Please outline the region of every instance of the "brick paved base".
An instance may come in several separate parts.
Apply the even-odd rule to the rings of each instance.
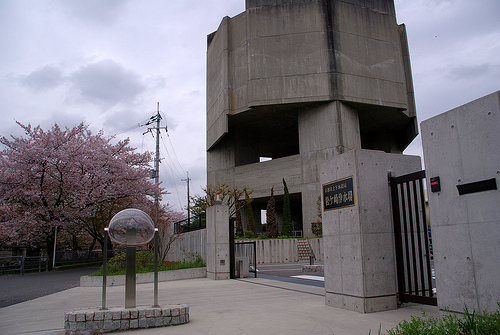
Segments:
[[[142,306],[132,309],[118,308],[118,307],[101,310],[97,308],[76,310],[65,313],[65,321],[64,326],[66,335],[86,335],[106,333],[116,331],[122,331],[132,329],[140,329],[184,324],[189,322],[189,309],[188,305],[182,304],[180,305],[167,305],[156,308],[148,306]]]

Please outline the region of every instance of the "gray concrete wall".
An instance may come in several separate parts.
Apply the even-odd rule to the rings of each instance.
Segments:
[[[193,257],[197,255],[201,256],[205,262],[207,261],[206,252],[206,237],[207,239],[206,229],[199,230],[183,233],[173,242],[167,255],[166,260],[169,261],[179,261],[188,260]]]
[[[269,195],[272,186],[280,196],[282,179],[286,179],[291,193],[300,193],[302,201],[302,223],[304,236],[313,237],[309,224],[316,221],[316,200],[320,193],[318,168],[323,162],[351,149],[376,149],[400,154],[417,134],[410,63],[405,29],[397,25],[393,0],[384,0],[368,2],[331,0],[299,0],[287,1],[265,0],[248,0],[245,12],[233,18],[224,17],[217,31],[208,36],[207,64],[207,183],[216,186],[224,183],[234,187],[251,187],[255,192],[251,195],[264,201]],[[261,157],[273,157],[273,161],[258,163]]]
[[[481,311],[485,310],[494,311],[500,299],[500,190],[495,190],[459,195],[456,185],[464,184],[494,178],[498,184],[500,172],[500,90],[492,94],[429,119],[421,123],[422,139],[427,179],[427,189],[431,190],[430,177],[440,177],[441,192],[428,192],[434,251],[438,304],[441,309],[448,307],[453,311],[462,312],[465,305],[471,310]]]
[[[256,248],[258,264],[266,264],[290,262],[299,262],[296,243],[296,239],[277,239],[275,240],[255,240],[257,244]],[[172,245],[167,257],[168,261],[181,261],[190,257],[194,254],[200,254],[206,262],[207,261],[206,254],[206,242],[207,230],[204,229],[182,234]],[[316,261],[323,261],[323,247],[322,238],[311,238],[309,243],[316,257]]]
[[[326,300],[327,305],[367,313],[397,308],[397,285],[392,210],[388,177],[389,172],[396,176],[419,171],[421,167],[420,157],[386,153],[369,150],[351,150],[324,163],[321,167],[321,185],[353,176],[355,206],[331,210],[323,211],[323,242]]]

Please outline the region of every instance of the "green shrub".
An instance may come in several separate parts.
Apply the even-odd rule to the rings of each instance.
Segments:
[[[321,237],[322,235],[322,222],[320,221],[316,222],[312,222],[311,225],[311,229],[313,234],[317,237]]]
[[[482,314],[478,314],[474,311],[470,313],[466,306],[464,314],[460,319],[456,314],[449,314],[445,315],[441,318],[427,317],[424,312],[422,317],[411,317],[411,321],[402,321],[394,328],[388,331],[388,335],[434,335],[449,334],[472,335],[487,334],[489,335],[500,334],[500,310],[490,313],[485,310]]]
[[[164,262],[159,264],[158,271],[164,271],[202,267],[207,267],[202,257],[198,254],[191,254],[189,257],[181,262]],[[154,253],[149,251],[141,251],[137,252],[136,269],[136,273],[145,273],[154,271]],[[107,266],[107,276],[118,275],[123,275],[126,273],[125,262],[125,253],[122,253],[109,260]],[[91,276],[103,276],[102,265],[99,270],[92,274]]]
[[[255,238],[256,236],[256,234],[252,231],[247,230],[245,231],[244,232],[244,237],[247,238]]]

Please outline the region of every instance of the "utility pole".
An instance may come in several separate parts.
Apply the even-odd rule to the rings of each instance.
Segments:
[[[187,171],[187,178],[185,179],[181,179],[181,181],[187,181],[187,206],[188,224],[188,228],[190,224],[190,198],[189,187],[189,183],[191,179],[189,177],[189,171]]]
[[[152,116],[148,122],[144,125],[149,125],[154,123],[156,120],[156,126],[148,129],[143,135],[154,130],[156,131],[156,151],[155,155],[153,176],[155,180],[155,185],[159,185],[159,178],[160,170],[159,172],[160,156],[160,123],[161,117],[159,107],[159,103],[158,101],[156,115]],[[158,227],[159,211],[159,195],[160,194],[156,193],[155,198],[155,227]],[[165,125],[165,129],[167,132],[167,128]]]

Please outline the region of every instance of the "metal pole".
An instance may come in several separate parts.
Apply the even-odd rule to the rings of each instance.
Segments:
[[[190,223],[190,201],[189,184],[190,179],[189,176],[189,171],[187,171],[187,200],[188,222],[188,227]],[[201,223],[201,220],[200,221]]]
[[[158,272],[159,252],[159,235],[158,228],[155,228],[154,243],[155,244],[154,251],[154,260],[155,264],[154,269],[154,303],[153,307],[160,307],[158,301]]]
[[[57,225],[55,228],[55,237],[54,241],[53,258],[53,269],[55,266],[56,255],[56,251],[57,235]]]
[[[127,236],[126,259],[126,265],[125,300],[125,308],[136,308],[136,245],[136,228],[132,228],[127,230]]]
[[[102,305],[101,310],[106,310],[106,299],[107,279],[107,248],[108,232],[108,228],[104,228],[104,244],[102,256],[103,256],[103,275],[102,280],[103,284],[102,291]]]

